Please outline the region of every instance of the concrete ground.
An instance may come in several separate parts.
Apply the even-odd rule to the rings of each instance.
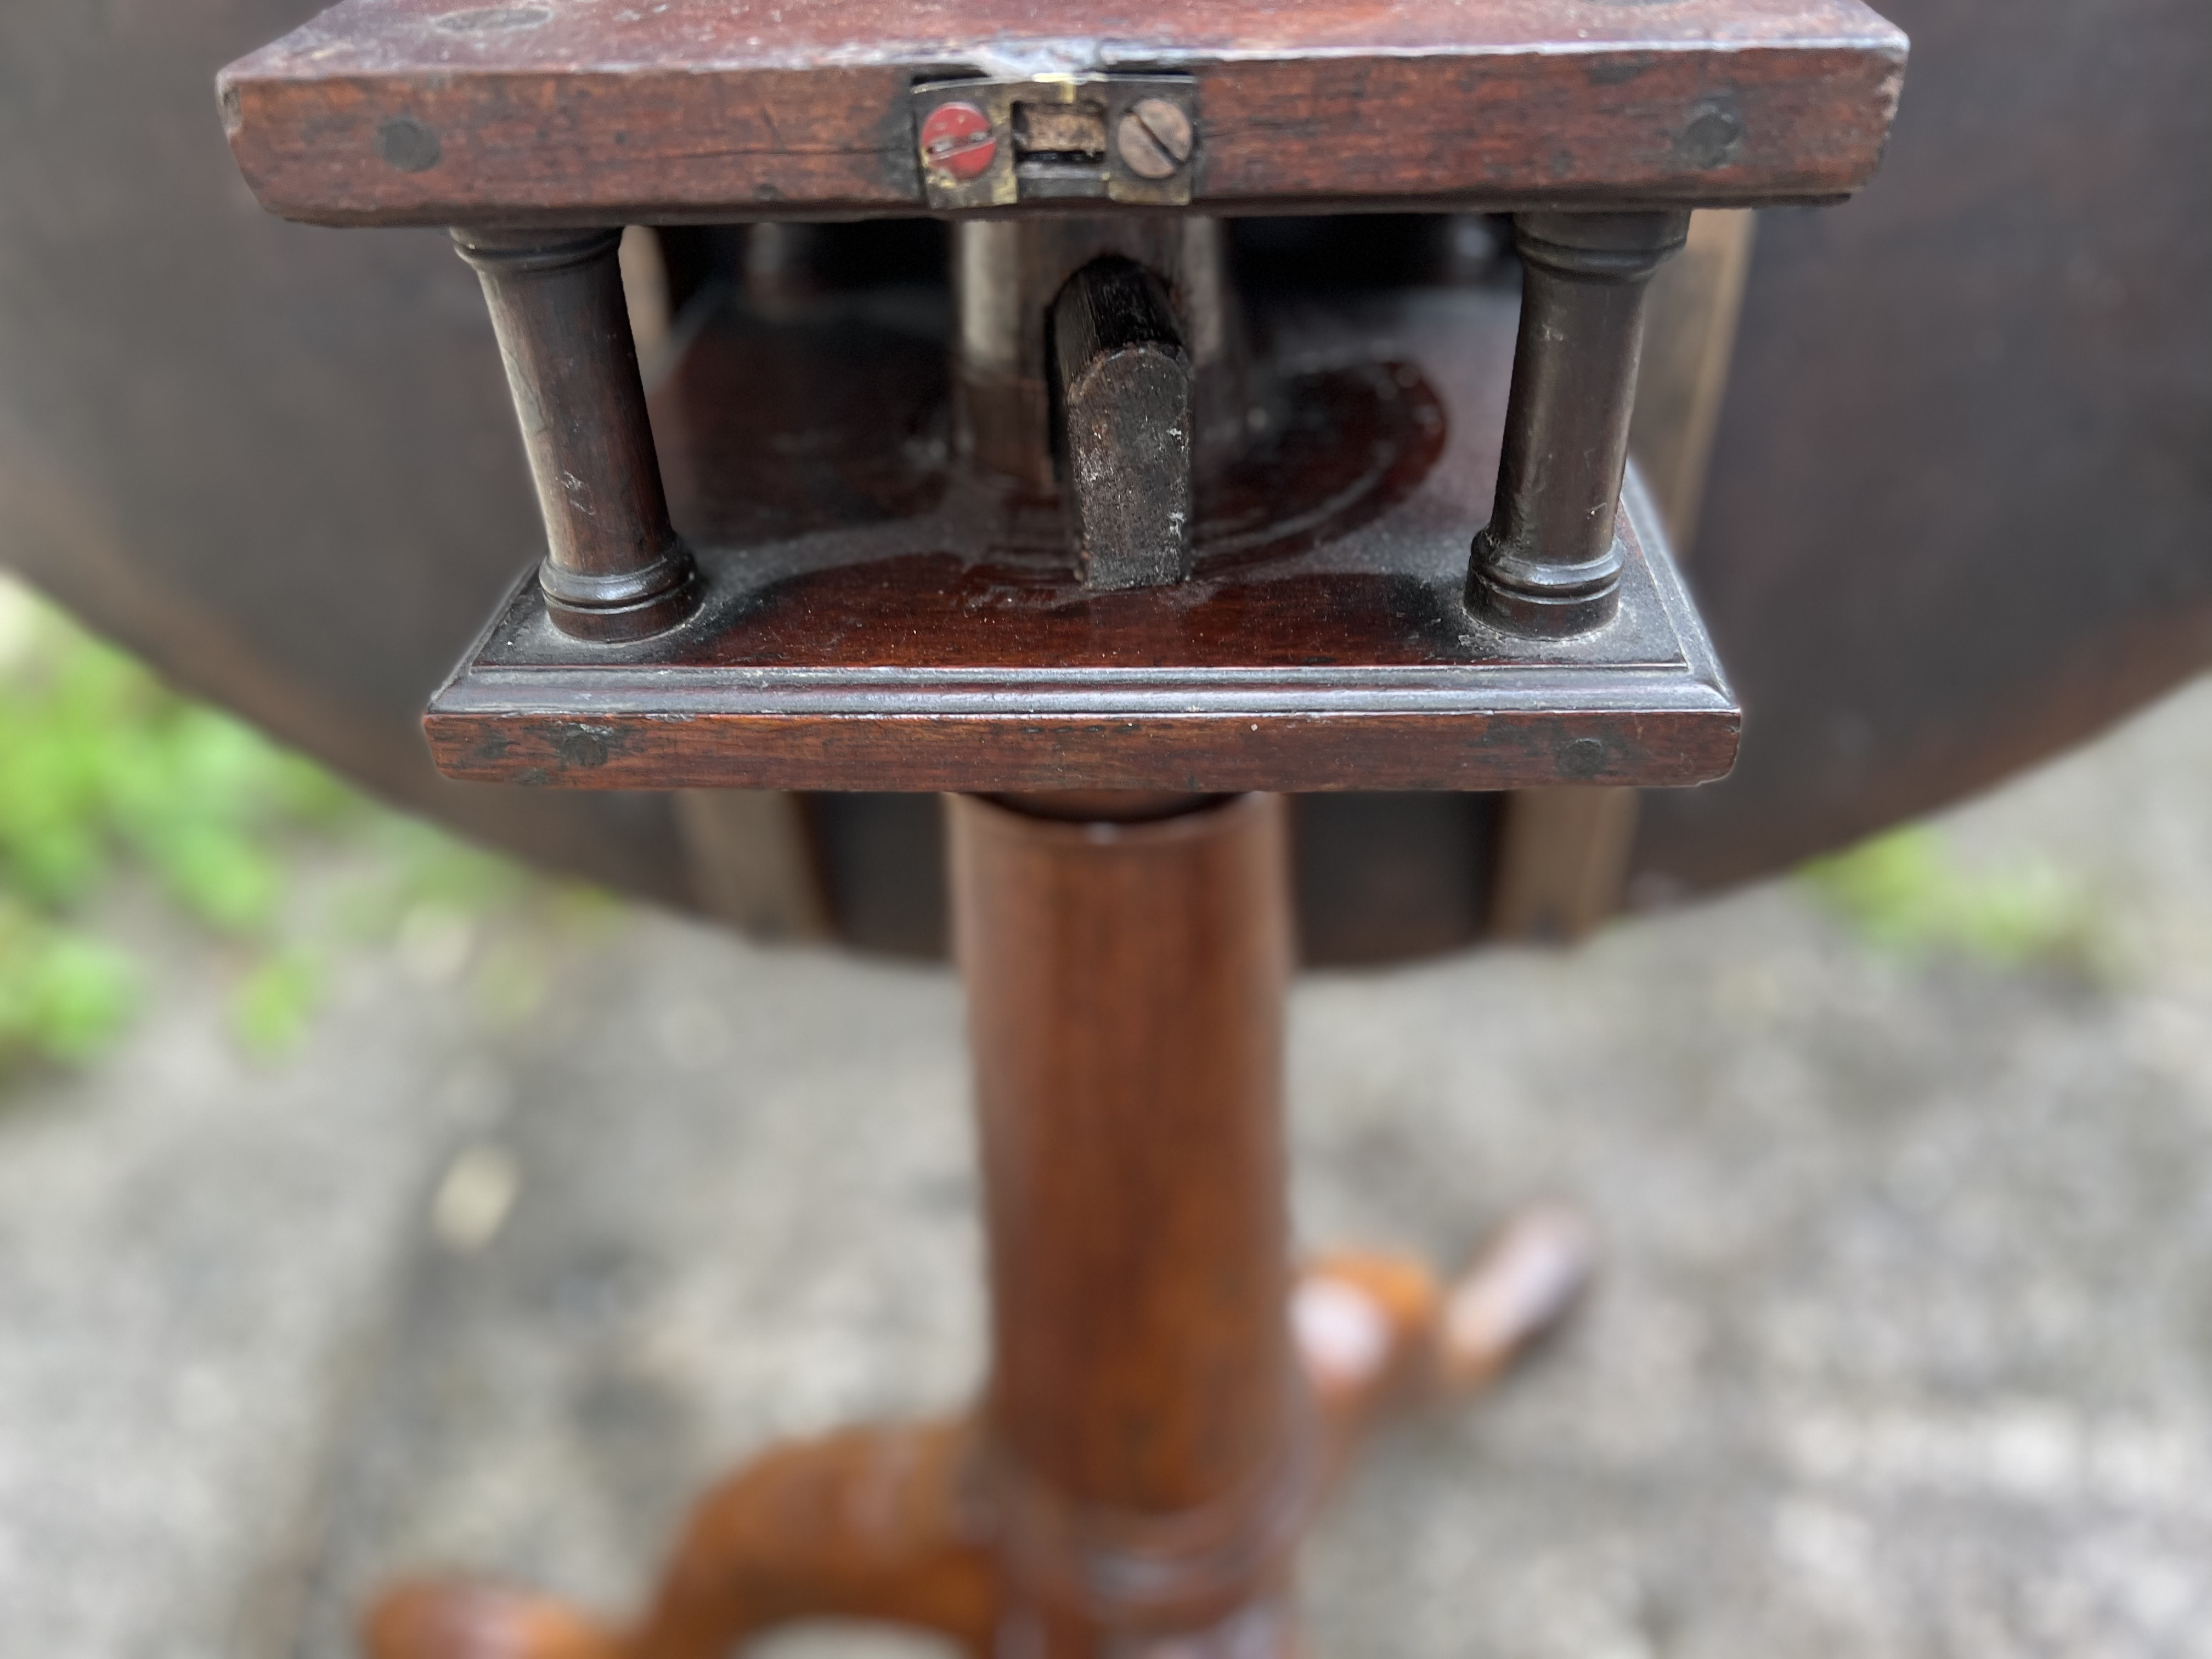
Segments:
[[[1316,1653],[1340,1659],[2212,1655],[2212,683],[1942,824],[1960,884],[2075,918],[2020,959],[1884,946],[1793,881],[1619,926],[1575,954],[1493,952],[1385,972],[1308,976],[1296,994],[1293,1044],[1298,1218],[1308,1240],[1407,1244],[1454,1259],[1516,1200],[1564,1194],[1600,1218],[1610,1261],[1586,1316],[1492,1398],[1386,1433],[1310,1547],[1306,1584]],[[224,1038],[209,949],[154,917],[142,929],[166,969],[152,1015],[90,1073],[18,1085],[0,1121],[0,1653],[96,1659],[319,1659],[348,1652],[348,1614],[365,1586],[398,1567],[467,1564],[623,1603],[701,1477],[774,1436],[959,1400],[976,1376],[981,1318],[957,987],[945,972],[748,945],[637,911],[531,937],[545,994],[521,1017],[479,994],[495,924],[429,915],[340,963],[333,1000],[303,1049],[276,1065],[243,1060]],[[933,1651],[872,1634],[830,1631],[769,1644],[784,1659]]]

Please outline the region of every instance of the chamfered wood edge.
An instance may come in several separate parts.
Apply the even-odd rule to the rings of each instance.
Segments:
[[[434,758],[449,775],[469,780],[595,788],[671,787],[989,792],[1077,787],[1200,791],[1475,790],[1526,787],[1565,781],[1675,787],[1725,776],[1740,739],[1741,713],[1716,696],[1708,708],[1647,712],[1630,720],[1612,710],[1399,715],[1373,712],[1245,720],[1231,714],[1116,720],[1083,717],[702,715],[658,722],[687,726],[691,742],[637,722],[501,711],[434,710],[424,721]],[[991,761],[979,763],[975,750],[988,743]]]
[[[1741,46],[1715,42],[1655,48],[1556,43],[1543,50],[1193,62],[1206,131],[1192,205],[1210,212],[1262,213],[1391,207],[1500,210],[1540,205],[1770,205],[1846,198],[1873,176],[1886,143],[1906,61],[1905,37],[1887,27],[1864,38]],[[259,202],[279,216],[332,225],[662,222],[747,217],[914,216],[926,213],[906,112],[908,86],[948,66],[908,64],[781,69],[494,71],[451,68],[347,76],[291,64],[277,44],[228,67],[217,83],[234,155]],[[1707,149],[1692,130],[1717,118],[1737,136]],[[1378,123],[1373,100],[1414,117]]]
[[[526,576],[429,704],[423,727],[439,769],[464,780],[591,788],[726,788],[985,792],[1080,787],[1215,791],[1498,790],[1561,784],[1679,787],[1715,781],[1733,767],[1741,713],[1670,553],[1649,489],[1632,462],[1621,501],[1644,578],[1624,585],[1624,603],[1656,609],[1674,645],[1671,661],[1621,663],[1565,659],[1405,666],[1109,668],[845,665],[842,667],[678,666],[611,657],[604,663],[515,661],[493,647],[544,603]]]
[[[1694,661],[1670,667],[1510,667],[1339,674],[1327,691],[1253,673],[933,676],[886,670],[768,677],[742,670],[609,669],[594,673],[464,665],[425,714],[425,732],[440,769],[459,779],[562,787],[994,791],[1079,787],[1212,790],[1486,790],[1569,782],[1673,787],[1711,781],[1729,771],[1740,738],[1741,713],[1701,641],[1689,641]]]

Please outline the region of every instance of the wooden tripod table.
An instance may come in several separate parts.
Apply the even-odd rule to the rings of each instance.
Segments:
[[[1853,0],[1545,1],[1286,10],[1245,0],[1168,19],[1107,3],[1048,15],[1019,0],[897,7],[593,0],[451,9],[440,0],[351,0],[224,73],[221,100],[238,158],[265,204],[325,223],[447,224],[483,280],[545,519],[546,552],[428,710],[429,741],[448,773],[484,781],[603,787],[948,791],[957,953],[969,989],[993,1311],[990,1382],[971,1416],[778,1449],[709,1492],[641,1614],[608,1624],[520,1592],[447,1582],[393,1590],[368,1620],[379,1659],[707,1659],[778,1623],[836,1613],[927,1627],[999,1659],[1275,1659],[1297,1652],[1291,1564],[1316,1500],[1378,1410],[1487,1379],[1568,1304],[1589,1264],[1580,1224],[1556,1211],[1524,1215],[1448,1285],[1416,1261],[1360,1255],[1290,1263],[1282,1133],[1283,1003],[1293,947],[1281,791],[1695,784],[1729,769],[1740,719],[1626,449],[1648,276],[1682,240],[1688,207],[1837,198],[1872,173],[1896,94],[1903,40]],[[946,307],[864,291],[793,312],[712,293],[684,320],[689,352],[648,407],[623,307],[621,225],[878,216],[949,220]],[[1221,216],[1380,208],[1514,214],[1521,297],[1419,284],[1329,307],[1266,301],[1231,270]]]

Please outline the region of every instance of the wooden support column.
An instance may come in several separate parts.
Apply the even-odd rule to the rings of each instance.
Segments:
[[[1688,215],[1676,212],[1538,213],[1518,216],[1515,226],[1524,271],[1520,319],[1493,518],[1474,542],[1468,603],[1516,630],[1547,635],[1574,634],[1605,624],[1616,612],[1621,561],[1614,529],[1644,331],[1645,285],[1660,264],[1685,240]]]
[[[1299,1659],[1291,1598],[1293,1554],[1323,1486],[1380,1413],[1486,1383],[1571,1304],[1591,1266],[1587,1231],[1572,1214],[1542,1206],[1512,1220],[1449,1283],[1405,1256],[1340,1251],[1289,1272],[1282,1092],[1284,1000],[1291,961],[1285,802],[1276,796],[1201,797],[1128,792],[952,800],[950,842],[959,951],[969,994],[992,1305],[990,1378],[975,1413],[923,1424],[874,1425],[770,1448],[714,1485],[692,1510],[641,1617],[617,1626],[551,1600],[464,1578],[402,1583],[379,1600],[365,1631],[374,1659],[723,1659],[772,1627],[821,1616],[867,1619],[936,1632],[981,1659]]]
[[[1007,1608],[996,1653],[1028,1659],[1088,1659],[1168,1653],[1199,1659],[1285,1659],[1294,1650],[1285,1599],[1291,1554],[1319,1478],[1319,1447],[1291,1341],[1282,1091],[1284,997],[1291,961],[1285,804],[1273,796],[1196,802],[1176,797],[1124,809],[1169,814],[1124,822],[1050,817],[1048,803],[955,799],[950,823],[957,952],[967,983],[986,1193],[994,1366],[983,1417],[986,1475],[998,1520]],[[1112,797],[1088,796],[1077,809],[1095,816]]]
[[[697,605],[698,584],[691,555],[672,527],[645,400],[618,259],[620,229],[548,233],[459,229],[453,234],[460,252],[481,277],[524,439],[548,538],[539,578],[553,624],[574,637],[606,641],[634,640],[663,631],[686,618]]]

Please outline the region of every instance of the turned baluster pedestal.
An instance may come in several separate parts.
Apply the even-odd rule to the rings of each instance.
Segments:
[[[708,1659],[761,1630],[808,1617],[870,1618],[931,1629],[1000,1659],[1287,1659],[1297,1653],[1293,1556],[1328,1480],[1376,1411],[1480,1385],[1565,1309],[1587,1273],[1588,1239],[1574,1216],[1547,1208],[1522,1215],[1448,1288],[1412,1259],[1355,1253],[1292,1268],[1287,1232],[1282,1087],[1284,997],[1291,962],[1284,810],[1280,798],[1068,795],[951,800],[952,878],[975,1063],[992,1317],[988,1378],[972,1418],[856,1430],[769,1453],[708,1495],[687,1527],[652,1606],[635,1626],[603,1626],[553,1603],[484,1586],[424,1582],[391,1592],[369,1619],[377,1659]]]

